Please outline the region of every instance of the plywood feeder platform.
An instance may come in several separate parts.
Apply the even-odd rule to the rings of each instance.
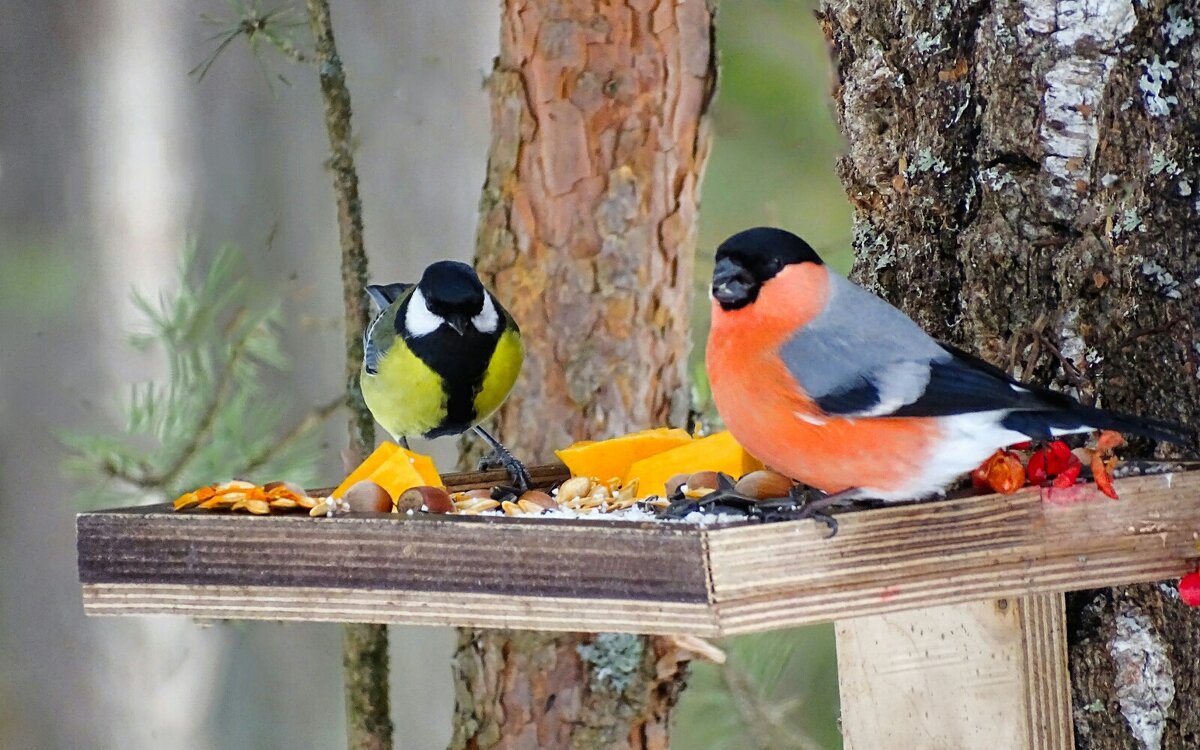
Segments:
[[[206,618],[376,622],[549,630],[614,631],[718,637],[823,622],[836,622],[846,747],[1010,747],[1069,748],[1071,731],[1062,596],[1065,591],[1176,578],[1195,568],[1200,554],[1200,470],[1116,480],[1120,501],[1110,501],[1087,484],[1076,488],[1081,501],[1063,505],[1046,503],[1037,487],[1007,496],[978,496],[841,514],[838,535],[811,521],[699,526],[687,523],[428,515],[360,514],[314,519],[304,516],[242,516],[150,506],[80,514],[77,519],[78,563],[85,611],[91,615],[177,614]],[[506,478],[503,471],[445,476],[451,491],[490,486]],[[549,487],[566,477],[561,466],[536,467],[535,484]],[[967,725],[940,715],[960,710],[993,717]],[[935,708],[923,720],[912,716],[913,700]],[[897,724],[888,707],[909,718]]]

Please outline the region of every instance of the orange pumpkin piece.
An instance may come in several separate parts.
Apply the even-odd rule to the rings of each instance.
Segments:
[[[350,487],[362,480],[369,479],[384,488],[393,498],[397,497],[409,488],[419,486],[443,486],[440,476],[432,459],[427,456],[403,449],[395,443],[384,442],[331,493],[333,497],[341,498]]]
[[[711,435],[637,461],[629,469],[625,476],[624,484],[628,486],[634,479],[638,480],[638,494],[640,498],[666,494],[666,482],[676,474],[703,471],[714,471],[728,474],[737,479],[749,472],[763,469],[764,465],[748,453],[739,445],[728,431]]]
[[[573,476],[594,477],[603,482],[615,477],[624,477],[635,462],[690,443],[693,439],[685,430],[669,428],[655,428],[632,433],[612,439],[600,441],[580,441],[563,450],[556,451],[556,455],[569,469]]]

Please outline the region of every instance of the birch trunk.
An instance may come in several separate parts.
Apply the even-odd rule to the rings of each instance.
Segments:
[[[1200,222],[1200,43],[1195,3],[1117,0],[878,1],[842,0],[826,4],[819,15],[836,57],[835,103],[850,148],[840,163],[841,178],[856,210],[854,277],[904,309],[932,333],[974,350],[1025,380],[1053,384],[1101,406],[1196,424],[1200,405],[1200,256],[1195,251]],[[1168,586],[1143,586],[1075,594],[1068,599],[1076,746],[1093,749],[1194,747],[1200,732],[1200,665],[1196,661],[1200,616],[1181,605]],[[1151,449],[1137,440],[1130,452]]]
[[[650,426],[685,423],[689,395],[686,373],[691,285],[699,187],[708,150],[707,115],[716,80],[712,6],[707,1],[529,4],[507,0],[502,4],[501,49],[490,82],[494,133],[482,200],[476,262],[481,275],[520,323],[526,346],[526,364],[517,388],[498,416],[499,433],[521,457],[537,462],[577,438],[600,438]],[[681,689],[687,658],[666,640],[638,636],[462,631],[456,660],[457,704],[453,748],[667,748],[670,713]]]

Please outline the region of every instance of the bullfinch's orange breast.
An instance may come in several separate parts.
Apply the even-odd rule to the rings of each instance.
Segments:
[[[927,454],[926,446],[938,430],[931,420],[871,418],[853,420],[824,415],[791,374],[778,353],[782,344],[825,309],[829,296],[828,268],[808,262],[789,266],[763,285],[756,301],[739,310],[724,311],[714,299],[706,357],[706,364],[715,405],[729,430],[745,449],[769,466],[804,483],[832,493],[855,486],[889,490],[910,480]]]

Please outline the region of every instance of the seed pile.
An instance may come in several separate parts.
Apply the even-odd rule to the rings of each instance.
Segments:
[[[603,481],[593,477],[572,477],[550,492],[530,490],[520,494],[510,488],[500,487],[490,490],[482,489],[453,493],[449,497],[452,508],[440,511],[426,504],[425,509],[435,512],[444,512],[460,515],[476,515],[491,511],[500,511],[509,516],[536,515],[548,510],[566,510],[585,515],[609,513],[629,509],[640,503],[656,507],[665,506],[665,501],[655,498],[638,501],[636,480],[624,486],[618,477]]]
[[[751,472],[734,484],[732,479],[710,471],[676,475],[667,484],[667,495],[639,499],[637,479],[625,483],[617,476],[604,481],[594,477],[572,477],[550,491],[530,490],[522,493],[506,486],[450,493],[442,487],[428,486],[411,487],[394,500],[383,487],[368,478],[357,482],[340,497],[315,497],[289,482],[274,482],[261,486],[238,480],[201,488],[183,495],[173,503],[176,510],[195,508],[213,511],[244,512],[260,515],[307,510],[314,517],[356,512],[377,512],[424,513],[457,515],[502,514],[510,516],[536,515],[555,511],[573,515],[596,516],[633,510],[659,515],[680,502],[696,503],[721,488],[726,496],[732,490],[749,501],[786,495],[792,484],[790,479],[768,471]]]
[[[244,512],[256,515],[293,512],[313,509],[327,499],[307,495],[302,488],[287,482],[272,482],[262,486],[241,480],[233,480],[228,482],[207,486],[185,493],[173,502],[176,511],[194,508],[217,511]]]

